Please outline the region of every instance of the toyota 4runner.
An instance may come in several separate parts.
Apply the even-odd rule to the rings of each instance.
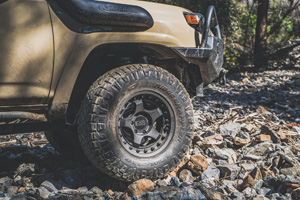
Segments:
[[[15,133],[44,131],[48,139],[59,151],[72,150],[77,147],[75,143],[77,137],[85,154],[92,163],[103,172],[115,178],[129,182],[142,178],[156,179],[163,177],[174,169],[188,152],[193,134],[193,108],[189,94],[201,96],[203,88],[219,76],[223,62],[223,44],[214,6],[209,7],[205,16],[179,7],[134,0],[34,0],[0,0],[0,122],[0,135]]]

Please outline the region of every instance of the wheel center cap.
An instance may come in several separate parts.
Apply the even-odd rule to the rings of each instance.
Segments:
[[[141,130],[145,129],[148,124],[148,120],[143,116],[140,116],[136,118],[134,122],[134,125],[136,129]]]

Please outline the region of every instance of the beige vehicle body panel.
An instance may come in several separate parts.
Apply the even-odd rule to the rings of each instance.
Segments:
[[[178,7],[161,4],[130,0],[125,0],[121,3],[140,6],[146,9],[151,15],[153,17],[154,23],[153,27],[148,30],[139,32],[100,32],[86,34],[76,33],[67,28],[52,10],[51,13],[53,23],[55,42],[55,64],[54,77],[51,89],[50,98],[54,98],[52,108],[56,110],[55,106],[65,104],[69,102],[74,85],[78,75],[86,59],[91,51],[97,47],[105,44],[130,43],[157,44],[168,47],[196,47],[195,36],[195,30],[188,25],[183,15],[183,12],[188,10]],[[116,1],[110,0],[110,2],[120,3],[120,1]],[[99,67],[101,67],[101,63],[99,63]]]
[[[45,103],[48,98],[51,81],[53,65],[53,37],[49,12],[46,0],[31,1],[29,0],[9,0],[0,4],[0,77],[0,106],[22,104],[40,104]]]

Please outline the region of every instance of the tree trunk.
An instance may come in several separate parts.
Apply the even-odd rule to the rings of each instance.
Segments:
[[[254,66],[256,71],[263,71],[267,69],[268,62],[266,54],[267,40],[268,36],[267,31],[267,20],[269,5],[269,0],[258,0],[257,17],[256,34],[255,38],[254,59]]]

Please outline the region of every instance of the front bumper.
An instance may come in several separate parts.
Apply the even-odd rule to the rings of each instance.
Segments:
[[[195,64],[199,66],[203,82],[203,86],[207,85],[216,79],[219,75],[222,69],[223,61],[224,63],[223,54],[223,42],[220,31],[214,6],[210,6],[206,14],[206,29],[202,39],[202,48],[198,47],[199,48],[188,48],[176,47],[172,49],[185,60],[190,63]],[[214,33],[214,36],[211,36],[211,32]]]

